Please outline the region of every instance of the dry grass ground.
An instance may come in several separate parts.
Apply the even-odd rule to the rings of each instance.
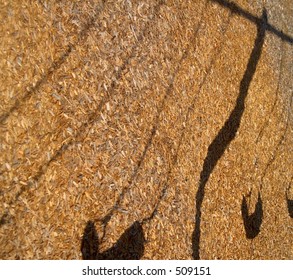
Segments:
[[[0,259],[66,259],[97,258],[134,259],[293,259],[292,182],[293,175],[292,140],[293,6],[290,0],[264,1],[239,0],[232,2],[221,0],[204,1],[158,0],[130,1],[125,0],[51,1],[15,1],[0,2],[0,86],[1,92],[0,125]]]

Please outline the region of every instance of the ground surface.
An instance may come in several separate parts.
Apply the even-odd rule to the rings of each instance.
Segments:
[[[287,0],[273,1],[182,1],[178,0],[162,1],[55,1],[0,1],[0,87],[1,91],[0,118],[0,207],[1,211],[0,234],[0,259],[73,259],[90,258],[193,259],[293,259],[292,183],[293,173],[292,143],[293,3]]]

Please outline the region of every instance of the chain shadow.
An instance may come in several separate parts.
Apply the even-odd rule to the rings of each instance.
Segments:
[[[139,260],[143,256],[144,250],[144,245],[147,241],[144,236],[143,230],[142,226],[147,223],[154,219],[157,214],[158,208],[166,193],[166,188],[164,188],[160,195],[156,204],[151,214],[140,221],[135,221],[131,226],[127,228],[116,243],[112,247],[105,251],[101,253],[99,251],[99,242],[103,242],[105,235],[106,224],[104,224],[110,220],[104,221],[108,218],[107,214],[102,220],[96,219],[92,221],[88,221],[84,231],[81,246],[82,258],[86,260]],[[99,239],[97,232],[95,228],[95,222],[102,222],[103,226],[103,236]]]
[[[129,55],[124,61],[120,68],[114,72],[114,78],[109,89],[109,93],[103,99],[99,104],[97,109],[89,114],[87,121],[83,123],[80,129],[78,130],[76,135],[71,140],[66,143],[63,143],[58,150],[57,149],[51,159],[41,166],[39,168],[36,174],[32,177],[27,185],[23,185],[12,200],[8,203],[8,208],[4,210],[0,220],[0,227],[7,222],[6,216],[7,218],[8,209],[14,202],[18,200],[19,197],[33,185],[33,183],[38,183],[41,178],[47,171],[50,165],[61,157],[63,153],[76,143],[80,141],[81,142],[87,137],[81,137],[87,130],[90,131],[90,129],[97,119],[102,108],[110,99],[113,95],[116,87],[123,74],[124,71],[128,66],[131,60],[136,54],[136,50],[139,45],[143,41],[145,33],[147,32],[151,25],[152,20],[150,20],[139,36],[137,42],[132,46],[131,51]],[[143,161],[147,151],[151,143],[153,137],[156,132],[156,125],[152,130],[150,139],[147,144],[145,148],[142,156],[134,173],[137,173],[138,170]],[[158,16],[160,7],[165,4],[165,0],[160,0],[154,8],[154,17]],[[173,86],[173,79],[169,86],[167,94],[172,90]],[[166,94],[164,100],[164,102],[166,98]]]
[[[136,177],[140,168],[144,161],[147,153],[152,144],[153,140],[158,128],[159,119],[162,112],[166,105],[166,100],[173,90],[175,80],[177,75],[180,70],[182,63],[186,58],[190,49],[186,49],[183,53],[181,57],[169,83],[156,115],[154,123],[149,137],[142,154],[140,158],[128,183],[131,185]],[[138,39],[137,43],[132,47],[132,51],[128,58],[124,62],[124,63],[117,72],[114,80],[111,85],[110,89],[111,93],[109,94],[108,99],[102,101],[99,105],[98,112],[102,109],[103,105],[107,102],[112,95],[112,91],[115,89],[116,83],[122,76],[123,71],[125,70],[128,65],[130,60],[134,57],[136,48],[143,39],[143,34],[147,31],[148,25],[142,32]],[[46,173],[46,171],[52,162],[56,161],[70,146],[71,146],[78,141],[73,139],[67,143],[65,143],[58,149],[50,160],[42,166],[31,180],[33,182],[38,182],[42,176]],[[120,193],[117,200],[114,205],[106,216],[101,220],[105,227],[106,227],[112,216],[114,212],[123,198],[128,188],[124,188]],[[84,133],[86,129],[95,121],[96,113],[97,112],[93,112],[89,117],[87,122],[82,127],[78,132],[75,138],[77,138]],[[27,186],[22,186],[16,195],[14,199],[7,204],[9,208],[31,185]],[[155,15],[157,15],[160,7],[165,4],[165,1],[160,1],[155,7]],[[7,222],[6,218],[8,211],[6,210],[2,216],[1,220],[4,223],[0,223],[0,227]],[[194,40],[198,33],[201,20],[194,32]]]
[[[18,108],[36,92],[38,91],[43,84],[47,82],[50,77],[61,67],[72,52],[80,42],[84,40],[85,37],[87,37],[88,32],[94,25],[96,20],[100,14],[104,9],[105,0],[104,0],[96,7],[94,14],[87,22],[83,28],[78,34],[78,38],[75,44],[69,44],[66,49],[59,58],[52,62],[52,63],[45,73],[40,78],[36,83],[36,84],[31,86],[21,98],[17,99],[11,107],[4,113],[0,117],[0,124],[4,123],[14,111],[18,110]]]
[[[86,227],[84,231],[82,240],[81,247],[82,256],[83,260],[139,260],[143,256],[145,240],[142,226],[140,222],[136,221],[128,228],[124,232],[116,243],[112,247],[107,250],[103,252],[99,252],[99,242],[98,235],[95,228],[94,222],[88,220]]]
[[[107,2],[104,0],[97,8],[96,15],[91,18],[87,23],[84,28],[79,34],[79,38],[77,43],[68,45],[66,51],[62,54],[60,58],[53,62],[44,75],[39,79],[35,85],[30,88],[22,98],[16,100],[9,110],[0,116],[0,123],[3,124],[11,114],[18,109],[21,105],[23,103],[40,88],[41,85],[44,84],[53,73],[60,68],[72,51],[76,46],[86,35],[87,31],[95,24],[95,20],[103,9],[104,5]],[[229,2],[224,0],[211,0],[216,3],[222,6],[229,9],[234,13],[239,15],[245,18],[258,25],[262,24],[262,19],[259,18],[246,11],[233,2]],[[290,43],[291,45],[293,42],[293,38],[272,26],[273,25],[267,24],[267,30],[273,33],[277,36],[282,40]]]
[[[4,113],[0,116],[0,124],[3,124],[13,112],[17,110],[21,105],[23,103],[30,98],[33,94],[39,90],[41,86],[45,83],[54,72],[60,68],[62,64],[66,61],[67,58],[71,53],[74,47],[73,45],[69,45],[66,50],[57,60],[53,62],[47,71],[47,73],[42,76],[36,83],[36,84],[29,89],[24,95],[24,96],[19,99],[17,99],[8,111]]]
[[[191,40],[191,44],[186,48],[181,57],[179,61],[171,78],[167,88],[156,115],[153,124],[150,135],[142,153],[142,154],[137,163],[133,173],[128,181],[128,186],[122,189],[115,203],[101,221],[103,225],[104,229],[104,234],[101,239],[103,241],[105,234],[105,229],[124,197],[131,187],[138,174],[139,171],[146,157],[146,155],[152,144],[155,136],[159,127],[159,122],[160,116],[166,105],[167,99],[172,93],[174,86],[175,79],[179,72],[184,61],[188,56],[190,52],[191,47],[196,39],[201,25],[202,23],[203,15],[202,13],[199,23],[195,29],[194,34]],[[151,220],[155,216],[158,206],[165,195],[168,187],[166,183],[163,187],[156,206],[154,211],[150,218],[144,219],[144,222]],[[167,174],[167,182],[168,182],[172,167],[170,167]],[[175,165],[174,160],[176,163],[178,154],[178,148],[176,154],[174,158],[173,165]],[[180,136],[179,147],[180,147],[183,135],[183,131]],[[207,1],[205,7],[206,7],[208,2]]]
[[[140,169],[146,157],[148,151],[152,145],[153,141],[158,129],[159,125],[159,120],[160,116],[166,105],[167,99],[171,94],[173,90],[174,86],[174,82],[177,75],[181,67],[183,61],[186,59],[187,55],[187,51],[185,51],[180,59],[180,60],[172,76],[172,78],[164,95],[164,96],[157,113],[156,114],[150,134],[143,151],[128,182],[128,184],[120,193],[114,205],[109,212],[103,219],[102,222],[104,225],[106,227],[113,215],[115,210],[116,210],[127,192],[132,185],[137,176]]]
[[[240,83],[239,95],[237,99],[236,104],[233,110],[223,126],[208,148],[208,152],[203,164],[203,168],[200,174],[200,180],[196,197],[196,205],[195,228],[192,235],[192,241],[193,259],[200,259],[200,231],[201,217],[202,215],[201,210],[205,192],[205,188],[210,176],[218,161],[222,156],[229,145],[235,137],[240,125],[241,120],[245,107],[245,100],[247,96],[250,84],[255,73],[258,62],[260,58],[265,37],[267,18],[267,13],[264,8],[262,16],[262,25],[257,25],[257,35],[254,44],[244,75]]]

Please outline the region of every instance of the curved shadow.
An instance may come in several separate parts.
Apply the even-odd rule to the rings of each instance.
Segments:
[[[229,117],[212,142],[209,146],[206,158],[204,160],[203,167],[200,176],[199,186],[196,195],[196,205],[195,228],[192,235],[192,247],[193,253],[192,255],[194,259],[200,259],[200,251],[201,217],[202,215],[201,210],[205,192],[205,187],[213,170],[229,145],[234,139],[240,126],[241,121],[245,108],[245,100],[247,96],[250,84],[256,71],[257,65],[261,55],[265,37],[267,20],[267,13],[265,9],[263,9],[262,20],[262,24],[257,26],[257,34],[251,54],[244,74],[240,84],[239,93],[236,104]]]
[[[255,211],[251,214],[249,215],[247,203],[245,196],[243,196],[242,204],[241,209],[242,217],[246,234],[247,239],[253,239],[258,235],[260,231],[260,227],[262,223],[263,217],[263,213],[262,200],[259,192],[258,196],[258,200],[255,207]]]
[[[124,232],[116,243],[116,244],[107,250],[101,253],[99,251],[99,244],[98,235],[94,226],[94,222],[88,221],[86,228],[85,228],[81,245],[82,258],[85,260],[139,260],[143,256],[144,250],[144,246],[145,240],[141,223],[137,221],[135,222]]]

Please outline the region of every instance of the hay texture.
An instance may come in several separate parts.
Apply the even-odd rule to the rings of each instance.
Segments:
[[[293,259],[292,181],[293,175],[292,141],[293,41],[292,0],[258,1],[239,0],[232,2],[222,0],[198,1],[163,0],[125,1],[54,1],[1,1],[0,6],[0,86],[1,92],[0,115],[0,259]]]

